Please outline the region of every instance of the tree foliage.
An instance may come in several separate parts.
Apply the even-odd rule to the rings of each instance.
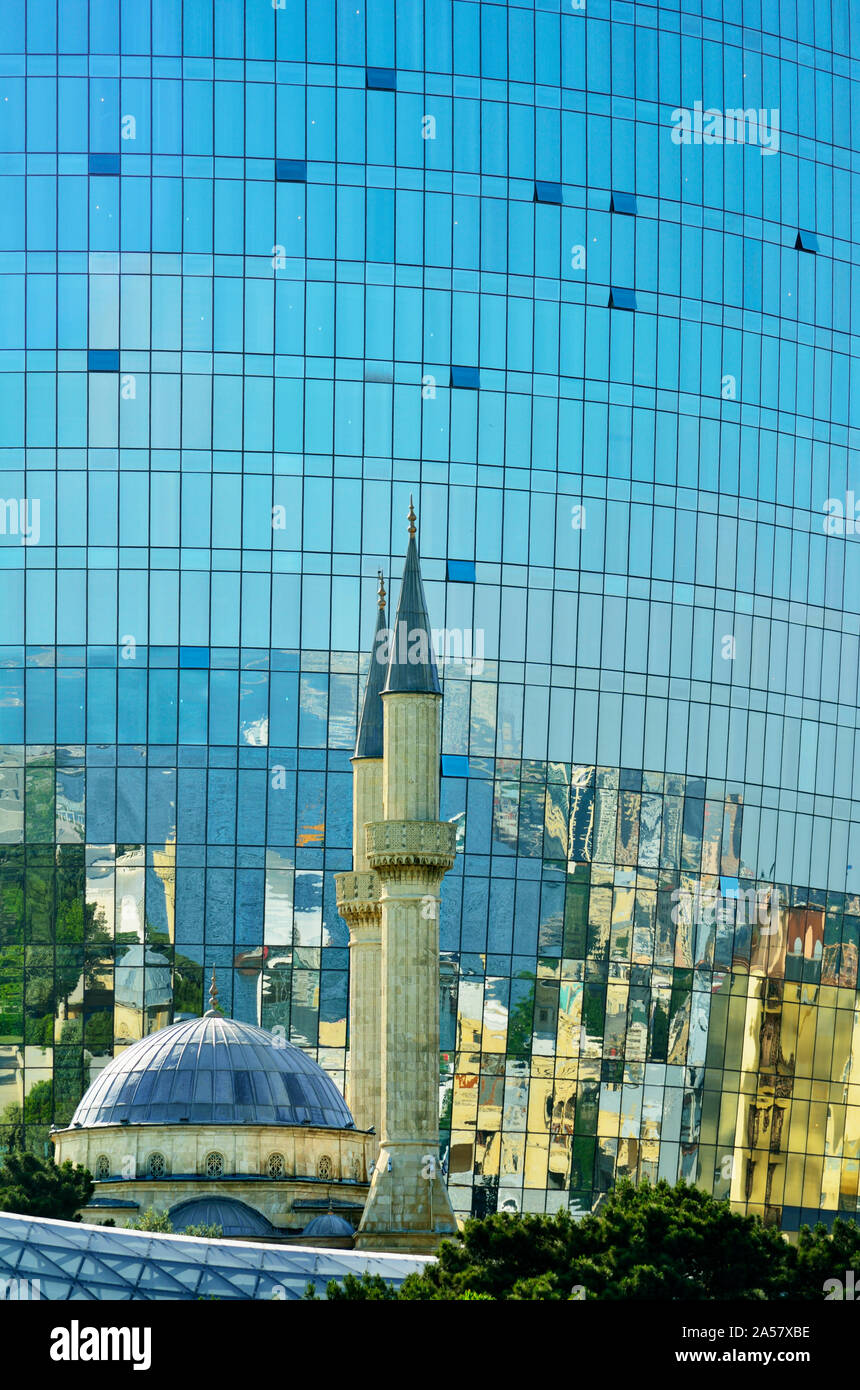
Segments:
[[[168,1234],[173,1232],[173,1226],[167,1211],[149,1208],[136,1219],[125,1223],[127,1229]]]
[[[378,1276],[331,1281],[326,1290],[329,1300],[439,1300],[484,1299],[516,1301],[590,1299],[613,1300],[822,1300],[827,1277],[840,1278],[860,1260],[860,1226],[837,1221],[831,1236],[823,1226],[802,1231],[797,1245],[791,1245],[775,1228],[765,1226],[757,1216],[742,1215],[697,1187],[661,1181],[655,1185],[619,1182],[599,1213],[576,1221],[565,1211],[552,1216],[495,1214],[484,1219],[466,1221],[461,1240],[442,1243],[437,1260],[406,1279],[398,1290],[386,1289]]]
[[[371,1275],[365,1272],[360,1276],[347,1273],[341,1283],[334,1280],[328,1282],[325,1297],[329,1300],[382,1301],[397,1301],[399,1296],[398,1291],[378,1274]],[[310,1301],[320,1300],[313,1283],[308,1282],[303,1299]]]
[[[167,1234],[175,1233],[168,1211],[150,1208],[133,1221],[125,1223],[127,1229]],[[211,1224],[202,1223],[185,1227],[175,1234],[201,1238],[216,1239],[223,1237],[223,1227],[219,1224]]]
[[[79,1209],[87,1204],[94,1188],[92,1177],[85,1168],[67,1161],[61,1165],[27,1152],[10,1151],[6,1156],[0,1174],[0,1210],[26,1215],[75,1221]]]

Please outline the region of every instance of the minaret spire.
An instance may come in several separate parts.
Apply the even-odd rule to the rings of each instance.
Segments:
[[[414,507],[410,496],[409,521],[409,539],[396,615],[390,638],[390,652],[384,692],[442,694],[436,665],[426,600],[421,576],[417,543]]]
[[[377,619],[370,664],[360,715],[354,757],[359,758],[383,758],[383,718],[381,701],[379,697],[386,677],[386,595],[382,571],[378,571]]]

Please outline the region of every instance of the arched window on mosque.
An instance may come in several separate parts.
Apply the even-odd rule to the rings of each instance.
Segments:
[[[224,1161],[223,1156],[220,1152],[214,1151],[207,1154],[205,1164],[205,1169],[207,1177],[222,1177],[224,1169]]]
[[[273,1179],[282,1179],[285,1175],[285,1159],[283,1153],[271,1153],[268,1158],[266,1168],[269,1177]]]
[[[334,1173],[334,1169],[332,1160],[330,1156],[324,1154],[320,1156],[317,1167],[318,1177],[323,1180],[329,1181],[333,1179]]]
[[[150,1154],[148,1161],[148,1173],[151,1178],[161,1178],[165,1176],[167,1169],[166,1161],[163,1154],[157,1151]]]
[[[104,1180],[110,1177],[110,1163],[109,1158],[103,1154],[97,1157],[94,1174],[95,1180]]]

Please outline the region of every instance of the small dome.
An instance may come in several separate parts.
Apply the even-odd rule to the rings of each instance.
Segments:
[[[207,1195],[186,1200],[174,1206],[168,1213],[175,1233],[180,1234],[189,1226],[208,1225],[221,1226],[224,1237],[241,1237],[268,1236],[279,1233],[266,1217],[245,1203],[233,1198]]]
[[[302,1232],[302,1236],[327,1237],[347,1237],[351,1238],[354,1234],[354,1228],[346,1219],[330,1211],[314,1218]]]
[[[174,1124],[185,1120],[193,1124],[249,1124],[293,1126],[304,1124],[335,1129],[354,1128],[354,1120],[336,1084],[303,1050],[256,1027],[210,1013],[203,1017],[170,1025],[125,1048],[99,1073],[78,1104],[70,1125],[87,1128],[120,1124]]]

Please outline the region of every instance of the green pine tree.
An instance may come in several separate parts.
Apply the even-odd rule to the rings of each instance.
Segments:
[[[5,1157],[0,1173],[0,1210],[26,1215],[76,1221],[78,1210],[87,1204],[94,1188],[92,1177],[85,1168],[67,1161],[61,1165],[27,1152],[10,1151]]]

